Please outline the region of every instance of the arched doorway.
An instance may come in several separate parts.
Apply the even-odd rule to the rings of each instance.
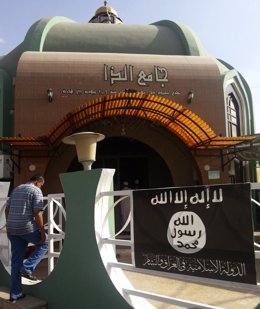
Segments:
[[[136,189],[150,188],[171,186],[174,185],[169,169],[164,161],[158,153],[148,145],[134,139],[125,137],[111,137],[106,139],[98,144],[97,159],[93,164],[93,168],[112,168],[116,170],[114,178],[114,190],[121,190],[124,182],[128,182],[129,188]],[[77,157],[75,157],[68,168],[67,172],[74,172],[72,171],[82,170],[82,165],[78,162]]]
[[[162,157],[152,148],[144,143],[132,138],[122,137],[110,137],[98,143],[96,162],[93,163],[92,168],[110,168],[115,169],[114,182],[114,190],[120,190],[124,188],[127,182],[128,189],[137,189],[167,187],[174,185],[170,171]],[[123,225],[120,206],[115,209],[115,228],[118,232]],[[73,172],[83,169],[82,165],[77,161],[79,160],[75,156],[68,168],[67,172]]]

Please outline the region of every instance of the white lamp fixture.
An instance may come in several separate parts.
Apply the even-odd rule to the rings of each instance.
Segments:
[[[93,132],[79,132],[66,137],[61,141],[66,144],[75,145],[76,147],[77,154],[78,160],[83,166],[84,170],[91,170],[91,166],[92,164],[96,159],[96,147],[97,143],[105,138],[106,137],[102,134]]]
[[[194,92],[193,91],[189,91],[187,97],[186,101],[188,101],[186,102],[190,104],[194,98]]]
[[[205,171],[209,171],[210,169],[210,165],[209,164],[205,164],[203,168],[204,168]]]
[[[36,166],[34,164],[30,164],[28,168],[30,172],[32,172],[36,171]]]
[[[54,93],[52,88],[47,89],[47,92],[48,102],[52,102],[53,101]]]

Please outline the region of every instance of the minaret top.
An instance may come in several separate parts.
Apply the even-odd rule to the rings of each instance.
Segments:
[[[89,23],[104,23],[117,24],[121,24],[123,23],[121,19],[119,17],[115,9],[107,4],[107,1],[104,1],[104,5],[97,9],[95,13],[95,16],[90,19]]]

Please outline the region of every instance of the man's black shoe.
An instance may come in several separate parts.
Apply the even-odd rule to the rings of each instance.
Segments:
[[[27,295],[23,294],[22,295],[16,298],[10,298],[9,301],[13,303],[17,301],[18,300],[22,299]]]
[[[25,272],[21,272],[21,276],[28,279],[33,281],[37,281],[39,279],[35,276],[34,276],[31,274]]]

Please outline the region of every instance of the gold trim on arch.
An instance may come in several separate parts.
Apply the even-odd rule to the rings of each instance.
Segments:
[[[0,138],[1,141],[16,149],[30,149],[34,148],[49,149],[53,149],[60,145],[62,138],[78,131],[83,127],[92,122],[102,119],[113,117],[130,117],[138,119],[143,119],[161,126],[180,138],[189,149],[212,149],[232,147],[242,143],[249,142],[256,138],[253,136],[229,137],[220,137],[197,115],[183,106],[166,98],[154,95],[150,95],[138,93],[121,93],[123,94],[110,95],[91,100],[79,106],[70,112],[51,128],[46,136],[30,137]]]

